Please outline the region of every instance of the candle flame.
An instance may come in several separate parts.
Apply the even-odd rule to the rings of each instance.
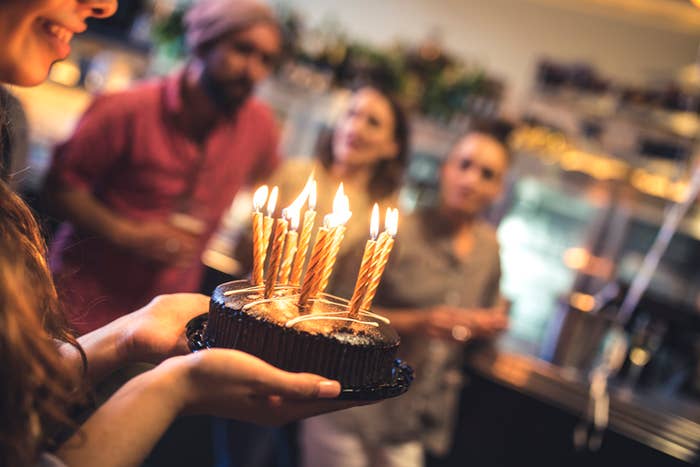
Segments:
[[[345,196],[343,183],[341,182],[334,198],[332,208],[333,213],[337,213],[343,210]]]
[[[390,236],[395,237],[397,233],[398,229],[398,224],[399,214],[398,209],[395,208],[390,211],[388,211],[385,220],[385,227],[387,232]]]
[[[316,180],[312,180],[310,186],[308,202],[309,209],[313,211],[316,209],[317,199],[317,184]]]
[[[379,208],[376,202],[373,207],[371,215],[370,230],[370,236],[372,240],[376,240],[379,232]]]
[[[269,190],[267,185],[263,185],[257,189],[254,193],[253,198],[253,206],[256,212],[261,211],[267,199]]]
[[[310,187],[308,182],[302,191],[298,196],[291,204],[287,209],[291,212],[292,211],[300,211],[303,205],[306,201],[309,194]]]
[[[300,220],[300,209],[293,204],[292,205],[282,210],[282,217],[290,223],[290,228],[295,231],[297,231],[299,226]]]
[[[306,200],[308,199],[309,210],[315,210],[316,204],[316,182],[314,178],[315,170],[314,168],[309,176],[301,194],[294,203],[298,203],[300,210]]]
[[[352,214],[350,210],[349,198],[345,194],[342,182],[337,191],[333,201],[333,210],[331,214],[324,217],[324,224],[331,227],[335,227],[346,224],[350,218]]]
[[[295,210],[297,211],[292,211],[289,220],[291,229],[294,231],[297,231],[299,227],[300,221],[300,210]]]
[[[268,217],[272,217],[275,211],[276,206],[278,197],[279,190],[277,186],[275,186],[272,190],[272,191],[269,197],[267,207],[267,215]]]
[[[331,214],[327,214],[323,219],[323,224],[324,228],[331,228],[336,225],[335,224],[335,217]]]

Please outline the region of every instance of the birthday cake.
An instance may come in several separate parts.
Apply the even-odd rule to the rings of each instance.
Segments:
[[[254,287],[247,281],[236,281],[218,285],[211,298],[209,315],[205,335],[210,347],[224,347],[245,351],[287,371],[316,373],[339,381],[343,387],[357,388],[374,387],[391,383],[400,338],[386,320],[380,316],[364,311],[355,319],[347,316],[348,302],[324,293],[315,300],[310,310],[301,313],[297,303],[299,295],[297,286],[277,286],[269,299],[264,298],[264,287]]]
[[[370,226],[370,238],[367,242],[352,298],[348,300],[329,295],[325,291],[350,215],[349,202],[341,184],[334,200],[332,213],[323,218],[307,260],[311,233],[315,217],[315,183],[311,178],[301,195],[277,219],[273,219],[278,190],[274,187],[269,196],[267,187],[262,187],[255,192],[253,202],[255,211],[252,216],[254,264],[250,281],[228,282],[217,287],[211,297],[209,315],[200,329],[194,328],[190,344],[193,349],[211,347],[229,348],[248,352],[286,371],[315,373],[339,381],[343,388],[340,398],[376,399],[396,396],[407,390],[412,378],[410,367],[396,359],[400,340],[387,319],[371,312],[371,304],[392,247],[398,221],[398,210],[386,210],[385,231],[379,234],[379,213],[377,204],[373,208]],[[301,221],[301,208],[308,198],[308,207]],[[267,198],[267,215],[263,216],[261,209]]]

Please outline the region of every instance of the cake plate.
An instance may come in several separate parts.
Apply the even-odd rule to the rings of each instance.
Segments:
[[[413,379],[413,369],[406,363],[399,359],[395,359],[392,371],[392,382],[373,387],[353,388],[341,388],[341,394],[337,397],[340,400],[375,401],[399,396],[407,391]],[[210,346],[206,339],[205,332],[209,315],[205,313],[194,318],[187,323],[186,328],[186,335],[189,349],[193,352],[210,348]]]

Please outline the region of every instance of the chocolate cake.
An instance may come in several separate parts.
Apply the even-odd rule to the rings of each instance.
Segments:
[[[347,301],[323,293],[313,304],[308,313],[301,313],[298,304],[298,288],[289,286],[278,286],[270,299],[263,299],[263,286],[252,287],[248,281],[235,281],[219,285],[212,295],[205,337],[210,346],[238,349],[254,355],[286,371],[316,373],[341,382],[343,387],[358,388],[374,387],[390,383],[399,344],[399,337],[385,318],[364,311],[358,319],[348,319],[347,314]]]

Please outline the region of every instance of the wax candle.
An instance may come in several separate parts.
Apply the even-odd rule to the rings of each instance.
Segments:
[[[309,302],[318,284],[323,263],[328,253],[328,250],[331,244],[331,238],[329,234],[330,228],[326,219],[323,226],[319,227],[312,250],[308,266],[304,275],[301,288],[299,302],[299,306],[303,312],[308,312]]]
[[[284,243],[288,228],[288,222],[286,218],[282,217],[277,219],[275,223],[274,234],[271,240],[272,244],[270,252],[270,258],[267,273],[265,279],[265,298],[270,298],[275,285],[277,277],[279,273]]]
[[[372,264],[370,280],[364,297],[362,301],[361,309],[369,310],[370,308],[388,261],[392,249],[394,244],[394,239],[397,233],[398,227],[398,209],[388,210],[385,217],[385,230],[380,236],[378,240],[376,249]]]
[[[284,285],[288,284],[291,270],[292,262],[297,250],[298,232],[300,212],[298,210],[290,213],[287,209],[286,215],[287,213],[290,228],[286,236],[284,248],[278,281],[280,284]]]
[[[273,216],[275,211],[278,198],[279,190],[276,185],[272,190],[268,199],[266,215],[263,219],[263,234],[262,257],[263,265],[267,255],[273,224],[274,226],[274,220]]]
[[[268,196],[269,189],[265,184],[256,190],[253,197],[253,203],[254,211],[252,215],[253,245],[253,259],[252,282],[255,285],[262,285],[263,281],[264,259],[263,222],[263,218],[262,209]]]
[[[317,185],[315,180],[311,180],[306,184],[309,189],[308,204],[308,208],[304,214],[301,230],[298,241],[297,251],[293,261],[289,282],[293,285],[299,285],[309,246],[312,231],[316,217],[316,209]]]
[[[316,292],[318,294],[324,292],[327,286],[338,255],[343,238],[346,230],[345,226],[352,215],[350,208],[349,198],[345,195],[342,182],[334,199],[333,214],[331,218],[331,228],[330,233],[331,239],[331,243],[328,256],[325,260]]]
[[[350,301],[349,310],[349,317],[356,318],[359,316],[361,305],[371,278],[371,268],[377,244],[377,238],[379,227],[379,216],[378,205],[375,203],[372,211],[370,227],[370,237],[366,243],[360,268],[352,297]]]

